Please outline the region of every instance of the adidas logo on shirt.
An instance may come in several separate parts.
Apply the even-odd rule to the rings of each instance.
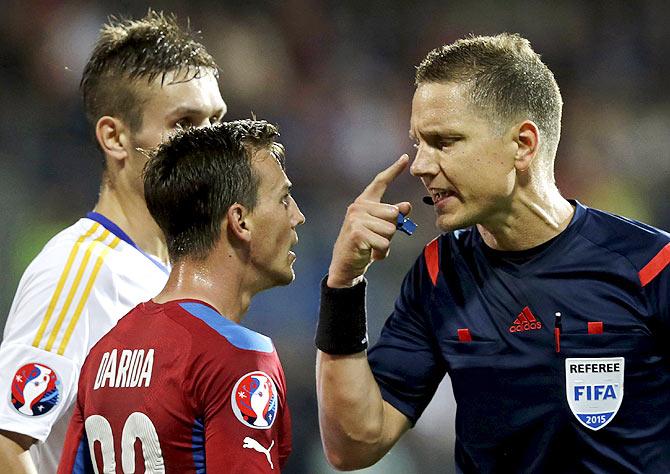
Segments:
[[[535,318],[528,306],[523,308],[522,313],[519,313],[513,324],[509,327],[509,332],[513,333],[516,332],[522,332],[532,330],[538,330],[542,328],[542,323]]]

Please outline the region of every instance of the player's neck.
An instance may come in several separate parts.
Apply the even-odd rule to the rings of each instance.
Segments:
[[[117,188],[107,183],[102,186],[99,198],[94,210],[109,219],[122,229],[143,251],[157,258],[164,263],[168,262],[167,249],[162,232],[148,211],[143,197],[135,193]]]
[[[218,258],[210,252],[210,256],[206,259],[201,261],[189,259],[185,259],[174,263],[166,286],[153,300],[158,303],[184,299],[194,299],[206,302],[212,306],[225,317],[239,324],[247,311],[255,291],[246,285],[242,273],[244,266],[238,265],[234,254],[228,253],[224,254],[227,258]]]
[[[535,190],[530,192],[522,190],[515,195],[508,207],[477,227],[486,245],[496,250],[513,251],[523,250],[535,247],[555,237],[568,227],[574,212],[574,207],[564,198],[560,194],[557,188],[552,185],[539,192]]]

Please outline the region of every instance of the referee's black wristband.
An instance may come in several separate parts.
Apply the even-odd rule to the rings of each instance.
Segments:
[[[328,274],[321,281],[321,292],[320,311],[315,340],[316,347],[327,354],[342,355],[354,354],[363,351],[368,347],[366,312],[365,304],[366,284],[366,279],[351,288],[331,288],[327,286]]]

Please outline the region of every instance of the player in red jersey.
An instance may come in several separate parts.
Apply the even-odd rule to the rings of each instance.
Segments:
[[[255,294],[262,290],[289,283],[294,279],[292,247],[297,243],[296,227],[305,220],[290,192],[291,184],[284,172],[284,152],[275,127],[263,121],[244,120],[181,133],[165,144],[161,145],[145,171],[145,196],[150,212],[164,232],[173,266],[167,285],[157,297],[132,309],[91,351],[82,369],[75,412],[69,427],[58,473],[101,472],[227,472],[279,472],[291,451],[291,435],[284,374],[271,339],[238,325]]]

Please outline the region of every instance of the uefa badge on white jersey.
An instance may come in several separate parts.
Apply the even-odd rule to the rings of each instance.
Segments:
[[[47,414],[59,403],[62,392],[62,385],[60,380],[55,371],[45,365],[36,363],[30,363],[24,365],[17,370],[12,381],[11,390],[11,403],[18,412],[24,415],[33,417]]]
[[[602,428],[611,422],[620,408],[624,393],[624,357],[612,357],[610,358],[567,358],[565,362],[566,376],[566,395],[570,409],[582,425],[594,431]]]

